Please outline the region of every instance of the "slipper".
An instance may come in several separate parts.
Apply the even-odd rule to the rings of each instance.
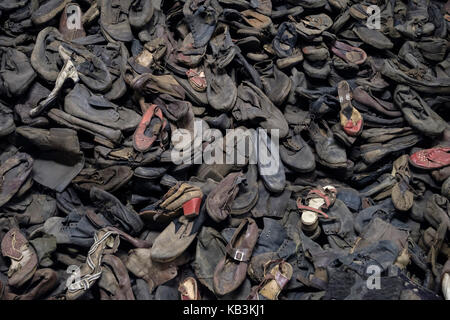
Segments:
[[[133,146],[136,150],[140,152],[144,152],[148,151],[156,140],[158,136],[167,126],[167,120],[164,119],[161,109],[157,105],[152,104],[145,112],[133,136]],[[148,130],[151,136],[145,135]],[[154,118],[160,118],[158,120]]]
[[[351,102],[352,98],[351,91],[350,87],[347,81],[342,81],[338,83],[338,91],[339,99],[341,107],[340,114],[340,122],[343,129],[349,136],[358,136],[362,132],[363,126],[363,120],[362,116],[358,110],[352,106]]]
[[[450,148],[440,147],[426,149],[416,152],[410,156],[409,163],[415,167],[422,169],[439,169],[450,165]]]

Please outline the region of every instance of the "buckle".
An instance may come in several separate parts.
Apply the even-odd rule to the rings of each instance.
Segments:
[[[244,261],[244,253],[245,255],[244,251],[240,250],[236,250],[234,257],[234,259],[241,262]]]

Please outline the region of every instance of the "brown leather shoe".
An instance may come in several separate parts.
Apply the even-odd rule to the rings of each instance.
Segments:
[[[25,293],[18,295],[13,293],[9,291],[9,288],[6,288],[3,298],[0,293],[0,299],[9,300],[33,300],[45,298],[45,296],[53,290],[58,284],[58,274],[54,270],[47,268],[36,270],[34,275],[29,284],[29,289]]]
[[[233,291],[239,287],[246,278],[248,264],[252,254],[253,249],[256,244],[259,235],[256,223],[252,218],[246,218],[241,223],[234,233],[226,248],[226,255],[221,259],[216,268],[214,274],[214,292],[218,295],[222,296]]]
[[[117,257],[113,255],[108,254],[102,257],[103,264],[102,269],[102,274],[98,284],[100,289],[100,296],[101,300],[135,300],[133,292],[131,288],[130,278],[129,277],[128,272],[122,261]]]
[[[215,189],[211,191],[206,200],[206,205],[207,211],[210,216],[214,221],[219,222],[223,221],[229,216],[231,209],[231,205],[239,190],[238,185],[241,181],[242,174],[241,172],[229,173],[218,185],[217,185]]]

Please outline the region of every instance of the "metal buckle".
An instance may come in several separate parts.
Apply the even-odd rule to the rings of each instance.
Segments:
[[[234,257],[234,259],[241,262],[244,261],[244,251],[240,250],[236,250]]]

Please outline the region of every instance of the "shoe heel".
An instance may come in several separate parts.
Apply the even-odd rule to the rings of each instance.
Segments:
[[[194,198],[184,203],[182,207],[183,207],[183,212],[184,216],[195,216],[199,214],[202,198]]]

